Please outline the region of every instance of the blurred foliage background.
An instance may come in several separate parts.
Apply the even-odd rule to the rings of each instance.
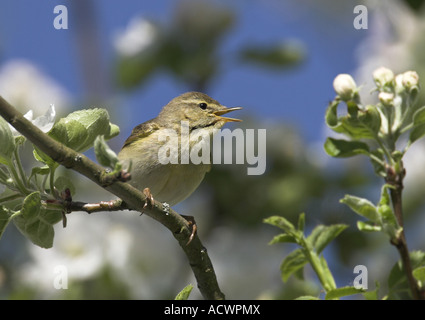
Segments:
[[[324,253],[339,286],[352,284],[354,265],[367,265],[369,273],[369,287],[374,290],[374,281],[379,280],[383,289],[389,271],[398,258],[397,253],[381,235],[359,233],[354,225],[358,218],[339,202],[346,192],[378,200],[382,181],[374,177],[371,165],[360,157],[350,160],[329,159],[321,149],[327,132],[323,119],[327,104],[333,97],[332,80],[339,73],[352,73],[358,84],[364,84],[362,96],[368,96],[372,85],[371,71],[383,65],[397,72],[413,69],[425,80],[425,62],[423,57],[424,1],[361,1],[368,9],[368,30],[355,30],[353,9],[359,1],[306,0],[298,1],[223,1],[191,0],[165,1],[147,14],[149,4],[130,1],[114,5],[109,1],[57,1],[32,7],[37,18],[17,25],[10,16],[20,17],[22,5],[5,0],[0,5],[0,94],[23,111],[30,109],[43,110],[52,102],[60,115],[94,105],[108,109],[112,122],[119,124],[122,133],[110,143],[117,152],[134,126],[155,116],[163,105],[181,92],[193,90],[203,91],[228,106],[243,105],[242,122],[236,126],[246,129],[267,129],[267,170],[262,176],[247,176],[247,165],[215,165],[197,191],[175,209],[180,213],[196,217],[200,236],[210,255],[222,290],[229,299],[271,299],[294,298],[302,294],[318,294],[319,288],[312,272],[307,267],[304,273],[305,281],[290,279],[286,284],[280,279],[279,264],[291,248],[266,245],[277,231],[261,222],[266,217],[279,214],[295,222],[299,213],[306,212],[307,230],[318,224],[344,223],[350,225]],[[196,282],[179,247],[167,230],[147,217],[127,212],[91,214],[73,213],[69,216],[67,229],[57,226],[54,248],[45,251],[31,244],[11,226],[0,242],[0,299],[172,299],[185,285]],[[425,145],[419,143],[409,151],[406,163],[407,173],[405,198],[407,239],[411,250],[424,249],[424,181]],[[76,200],[91,201],[108,200],[111,196],[73,173],[67,172],[75,182],[77,189]],[[69,12],[69,30],[57,31],[52,26],[53,10],[55,4],[65,4]],[[53,285],[57,265],[65,265],[69,273],[68,290],[56,290]],[[32,39],[31,27],[47,30],[49,38]],[[200,293],[194,290],[190,298],[200,298]],[[24,31],[25,36],[19,38],[15,29]],[[113,20],[126,21],[117,28]],[[33,164],[29,153],[27,167]],[[48,42],[49,51],[41,49]],[[420,103],[425,102],[424,91]]]

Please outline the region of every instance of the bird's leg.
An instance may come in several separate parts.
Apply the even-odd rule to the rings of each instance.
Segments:
[[[151,193],[149,188],[144,188],[143,191],[144,196],[145,194],[146,199],[142,209],[142,213],[140,214],[143,214],[143,210],[147,208],[149,205],[149,207],[153,207],[154,201],[154,199]]]
[[[191,234],[188,241],[185,245],[189,245],[195,236],[197,231],[197,226],[194,217],[192,216],[185,215],[181,215],[188,223],[191,228]],[[143,194],[145,195],[146,199],[142,209],[142,213],[143,215],[143,210],[147,208],[148,206],[153,208],[154,200],[149,188],[145,188],[144,190],[143,188]]]
[[[195,236],[197,231],[197,226],[195,220],[193,216],[184,215],[180,215],[189,223],[189,226],[191,226],[192,231],[188,241],[186,244],[187,245],[189,245]]]

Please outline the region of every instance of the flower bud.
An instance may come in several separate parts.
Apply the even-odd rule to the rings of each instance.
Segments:
[[[338,74],[340,75],[336,76],[333,82],[333,86],[335,91],[339,96],[342,100],[347,101],[352,99],[354,94],[357,90],[357,87],[355,82],[351,75],[347,74]]]
[[[402,74],[402,83],[405,88],[409,89],[413,87],[418,86],[419,82],[419,78],[418,74],[414,71],[408,71]]]
[[[394,73],[389,69],[384,67],[380,67],[373,72],[373,77],[375,82],[378,87],[382,87],[387,85],[391,83],[394,79]]]
[[[386,106],[391,105],[394,99],[394,95],[393,93],[385,92],[380,92],[378,96],[379,99],[382,104]]]

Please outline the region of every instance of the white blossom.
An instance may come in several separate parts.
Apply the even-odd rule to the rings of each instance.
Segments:
[[[419,77],[416,71],[407,71],[403,73],[402,78],[402,83],[404,87],[409,88],[420,85],[419,84]]]
[[[100,217],[96,217],[95,221],[87,221],[87,215],[72,215],[68,222],[69,224],[68,228],[64,229],[58,225],[55,231],[54,247],[46,250],[28,242],[28,247],[31,259],[21,270],[21,279],[24,283],[33,285],[37,287],[39,291],[46,295],[55,294],[60,293],[54,288],[55,278],[59,276],[56,271],[56,267],[63,267],[67,272],[68,282],[89,279],[96,276],[106,264],[121,271],[127,265],[132,241],[131,234],[122,226],[118,224],[112,224],[106,219],[100,219]]]
[[[385,92],[380,92],[378,96],[379,99],[383,105],[391,105],[394,99],[394,95],[393,93]]]
[[[158,32],[156,27],[152,23],[147,20],[138,17],[132,19],[129,23],[126,29],[122,31],[115,36],[114,43],[115,48],[120,55],[127,56],[133,56],[137,54],[151,46],[154,42],[157,37]]]
[[[339,95],[342,100],[348,100],[352,99],[354,93],[356,92],[357,88],[356,84],[353,78],[348,74],[340,74],[336,76],[334,80],[333,85],[335,92]]]
[[[24,116],[26,119],[30,121],[42,131],[46,133],[50,131],[54,124],[55,120],[56,113],[55,108],[53,104],[50,105],[50,106],[43,116],[40,116],[34,119],[33,118],[33,111],[31,110],[27,112]],[[21,135],[13,126],[9,125],[14,136],[18,136]]]
[[[394,75],[393,71],[389,69],[384,67],[380,67],[373,72],[373,77],[376,84],[380,87],[384,86],[390,83],[394,80]]]
[[[20,59],[15,59],[4,63],[0,68],[0,92],[3,98],[16,108],[23,113],[32,108],[35,114],[41,114],[44,110],[44,106],[48,105],[53,102],[62,108],[66,107],[69,103],[69,95],[63,87],[32,63],[26,60]],[[39,110],[38,107],[43,108],[43,110]]]

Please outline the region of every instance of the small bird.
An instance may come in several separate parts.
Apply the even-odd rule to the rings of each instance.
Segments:
[[[161,111],[158,116],[135,127],[125,142],[118,156],[121,162],[129,164],[131,160],[131,178],[129,183],[143,192],[152,203],[154,198],[162,203],[165,202],[172,206],[182,201],[192,194],[200,184],[211,165],[207,163],[194,164],[190,159],[188,163],[181,163],[181,144],[182,122],[188,124],[189,134],[198,129],[211,138],[216,130],[221,128],[227,122],[240,122],[241,120],[221,116],[229,112],[242,109],[241,107],[227,108],[204,93],[196,92],[187,92],[171,100]],[[159,157],[160,148],[169,143],[171,138],[178,148],[179,163],[162,164]],[[177,133],[175,137],[169,135],[169,129]],[[190,148],[195,143],[190,141]],[[168,140],[162,137],[169,136]]]

